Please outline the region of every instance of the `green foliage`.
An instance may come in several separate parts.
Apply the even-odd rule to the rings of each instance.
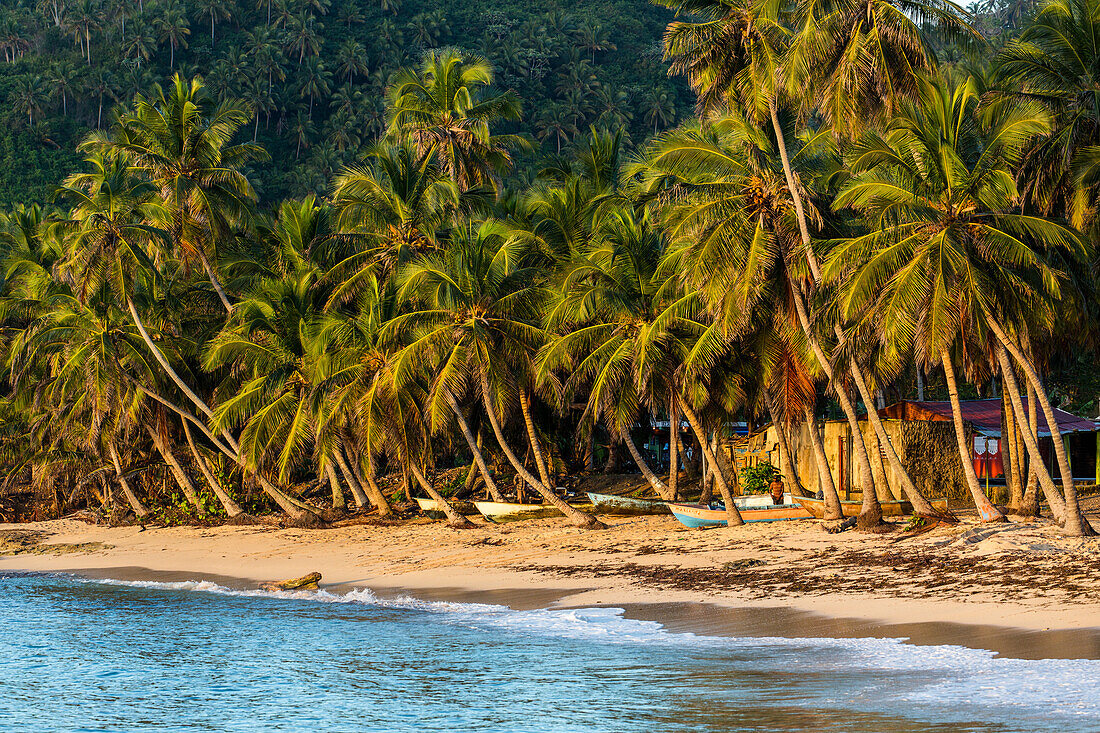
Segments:
[[[768,492],[771,482],[782,477],[778,469],[769,462],[762,462],[755,465],[744,468],[740,473],[743,489],[746,494],[759,494]]]
[[[0,60],[0,204],[49,200],[53,186],[75,165],[75,144],[89,131],[109,126],[112,111],[155,83],[165,84],[175,71],[202,76],[218,98],[241,98],[255,111],[250,132],[270,152],[275,163],[255,166],[257,184],[268,200],[323,192],[335,171],[354,160],[384,130],[383,93],[392,75],[402,67],[416,67],[427,52],[453,47],[484,56],[496,74],[491,95],[510,91],[525,100],[522,118],[499,129],[500,134],[522,134],[539,145],[522,155],[514,177],[530,180],[543,153],[556,151],[591,124],[623,125],[636,143],[690,113],[692,100],[684,84],[668,80],[658,41],[670,14],[644,0],[604,0],[565,7],[555,0],[440,0],[302,2],[298,0],[148,0],[140,6],[121,0],[91,0],[84,4],[17,2],[0,7],[0,26],[6,28]],[[564,127],[545,126],[548,112],[563,121]]]

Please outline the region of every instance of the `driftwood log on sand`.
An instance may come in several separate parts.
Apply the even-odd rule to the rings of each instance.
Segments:
[[[262,583],[259,587],[263,590],[268,591],[307,590],[318,590],[318,583],[322,577],[320,572],[313,572],[298,578],[275,582]]]

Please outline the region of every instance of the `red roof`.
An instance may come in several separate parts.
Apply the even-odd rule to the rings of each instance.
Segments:
[[[902,401],[889,406],[879,411],[881,417],[906,420],[947,421],[953,420],[950,401]],[[991,435],[999,436],[1001,428],[1001,398],[977,400],[963,400],[960,404],[963,420],[970,423],[980,432]],[[1055,408],[1055,416],[1060,433],[1097,432],[1097,425],[1093,421],[1073,415],[1065,411]],[[1038,413],[1040,436],[1049,437],[1050,431],[1041,408]],[[1027,410],[1027,399],[1023,398],[1024,409]]]

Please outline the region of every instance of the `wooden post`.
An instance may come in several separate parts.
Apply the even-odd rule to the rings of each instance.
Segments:
[[[1072,479],[1073,468],[1072,465],[1072,456],[1070,442],[1071,434],[1068,433],[1063,436],[1063,441],[1067,462],[1071,476],[1067,478]]]

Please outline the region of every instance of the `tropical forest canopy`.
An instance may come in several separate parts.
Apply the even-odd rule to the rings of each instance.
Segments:
[[[215,98],[241,98],[258,112],[249,132],[279,163],[256,165],[254,174],[266,199],[323,191],[334,173],[357,156],[384,128],[384,90],[391,75],[401,67],[418,63],[428,50],[451,46],[484,56],[494,67],[494,88],[513,91],[524,101],[522,118],[506,123],[507,131],[524,133],[544,151],[555,151],[593,124],[624,129],[629,140],[639,141],[689,115],[693,99],[685,83],[667,78],[659,37],[672,13],[642,0],[601,0],[583,3],[440,0],[47,0],[6,0],[0,4],[0,97],[4,126],[0,141],[0,203],[47,201],[53,187],[79,159],[73,152],[83,134],[108,125],[113,108],[177,72],[188,78],[200,74]],[[537,169],[538,152],[523,155],[515,174],[530,178]]]
[[[483,490],[494,499],[538,495],[582,528],[601,524],[555,492],[562,475],[630,464],[663,499],[720,492],[731,527],[742,522],[732,497],[741,479],[718,447],[731,420],[777,425],[781,471],[794,491],[822,492],[830,520],[841,516],[837,489],[820,444],[815,474],[797,476],[787,437],[797,429],[812,437],[826,412],[853,425],[853,476],[864,497],[858,526],[873,530],[882,520],[878,496],[903,493],[920,513],[935,512],[904,467],[873,406],[887,397],[911,397],[920,384],[950,400],[965,487],[984,522],[1047,508],[1071,535],[1089,534],[1057,429],[1049,468],[1043,458],[1037,421],[1066,397],[1095,405],[1097,196],[1100,191],[1100,50],[1093,41],[1100,0],[1054,0],[1024,11],[890,0],[828,0],[788,5],[715,0],[667,0],[668,8],[597,6],[519,16],[462,9],[267,2],[224,13],[225,3],[74,5],[58,1],[8,8],[8,141],[33,153],[5,167],[8,176],[55,176],[5,191],[15,202],[0,220],[4,386],[0,419],[4,495],[32,496],[31,514],[53,516],[78,508],[122,515],[238,519],[275,508],[296,524],[313,525],[356,508],[391,515],[414,492],[434,498],[455,526],[466,522],[446,498]],[[976,393],[1001,395],[1011,459],[998,508],[979,486],[958,399]],[[661,468],[635,433],[662,420],[690,426],[690,440],[670,434],[669,453],[687,443],[693,460]],[[53,65],[74,87],[46,84]],[[440,472],[460,468],[465,477],[442,486]]]

